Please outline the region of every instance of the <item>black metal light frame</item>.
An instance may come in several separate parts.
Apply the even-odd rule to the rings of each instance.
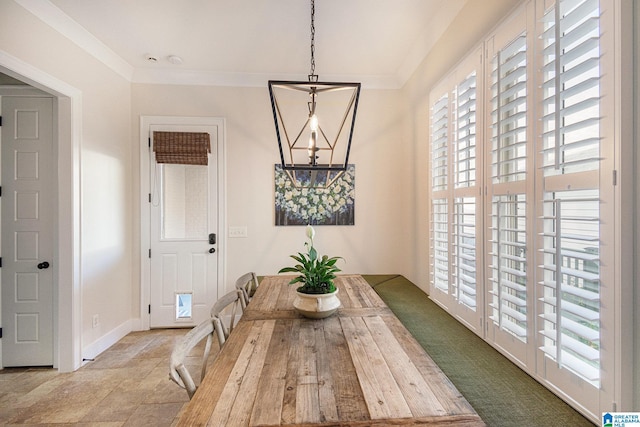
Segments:
[[[307,175],[311,182],[310,186],[330,186],[347,168],[354,129],[361,84],[357,83],[331,82],[270,80],[268,84],[282,167],[289,175],[295,185],[299,186],[300,181],[295,173],[299,171]],[[311,111],[315,109],[315,95],[336,91],[349,90],[353,92],[344,112],[337,134],[333,137],[326,134],[320,126],[319,134],[321,145],[315,147],[316,151],[327,150],[331,151],[328,163],[316,163],[317,156],[309,154],[309,161],[305,163],[295,163],[293,152],[299,150],[309,150],[309,146],[305,145],[305,130],[309,125]],[[309,105],[310,115],[300,129],[295,129],[295,134],[290,132],[285,125],[274,88],[306,92],[310,98]],[[340,138],[348,121],[349,126],[344,159],[334,159],[334,151],[340,142]],[[316,179],[317,172],[326,171],[324,183]]]
[[[280,154],[282,168],[288,174],[295,186],[328,187],[334,182],[347,170],[361,86],[360,83],[319,82],[315,69],[315,1],[311,0],[311,28],[310,49],[311,53],[310,70],[307,81],[294,81],[270,80],[268,84]],[[335,136],[327,136],[316,115],[317,95],[344,90],[352,91],[341,121]],[[307,93],[309,97],[307,102],[308,114],[305,123],[298,124],[294,134],[288,131],[284,121],[275,90],[276,88]],[[335,150],[341,139],[345,125],[350,117],[350,121],[344,159],[338,162],[334,157]],[[299,157],[294,157],[294,152],[299,150],[307,150],[308,162],[302,163],[294,161]],[[317,152],[330,150],[327,163],[317,163]],[[309,143],[305,146],[302,137],[310,136]],[[299,173],[305,176],[304,180],[297,179]],[[310,133],[304,133],[308,128]],[[324,161],[326,156],[321,156]]]

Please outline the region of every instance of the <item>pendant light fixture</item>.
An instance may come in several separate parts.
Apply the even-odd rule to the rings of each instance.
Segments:
[[[311,28],[310,47],[311,57],[308,81],[284,81],[270,80],[268,84],[280,154],[282,169],[286,171],[295,186],[300,187],[328,188],[347,170],[361,83],[352,83],[320,82],[315,71],[315,0],[311,0]]]

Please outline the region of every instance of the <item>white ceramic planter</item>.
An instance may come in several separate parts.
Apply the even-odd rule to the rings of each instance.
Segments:
[[[296,297],[293,304],[296,310],[305,317],[319,319],[330,316],[337,311],[341,304],[337,296],[338,292],[338,288],[334,292],[327,294],[307,294],[296,291]]]

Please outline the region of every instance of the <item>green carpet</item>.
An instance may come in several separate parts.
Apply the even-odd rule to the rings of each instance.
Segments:
[[[436,304],[420,289],[402,276],[396,275],[362,275],[376,291],[473,407],[488,426],[572,426],[594,426],[591,422],[560,399],[452,317]]]

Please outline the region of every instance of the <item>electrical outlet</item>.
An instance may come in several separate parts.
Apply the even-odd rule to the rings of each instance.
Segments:
[[[228,237],[233,238],[244,238],[248,237],[247,230],[247,226],[229,226],[228,231]]]
[[[92,327],[94,328],[98,327],[99,323],[99,316],[98,314],[94,314],[92,318]]]

